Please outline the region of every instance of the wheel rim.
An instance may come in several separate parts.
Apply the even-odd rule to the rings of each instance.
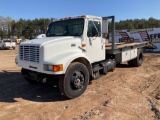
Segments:
[[[72,76],[71,83],[70,84],[72,89],[75,90],[81,90],[84,86],[85,79],[84,74],[82,71],[75,71]]]

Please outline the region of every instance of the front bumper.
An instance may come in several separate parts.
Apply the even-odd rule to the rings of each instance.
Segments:
[[[34,71],[33,71],[26,69],[22,68],[21,71],[22,75],[26,78],[31,79],[35,81],[44,83],[48,81],[58,80],[59,79],[59,75],[52,75],[41,73]]]

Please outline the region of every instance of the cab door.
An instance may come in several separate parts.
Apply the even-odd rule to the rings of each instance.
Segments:
[[[87,56],[88,58],[91,62],[92,63],[100,61],[105,59],[105,44],[103,39],[102,38],[101,30],[102,26],[100,20],[89,19],[88,22],[87,38]]]

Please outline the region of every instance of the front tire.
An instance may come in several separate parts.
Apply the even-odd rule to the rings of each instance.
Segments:
[[[87,68],[84,64],[77,62],[73,63],[71,63],[68,68],[66,72],[66,74],[61,76],[59,82],[59,87],[62,94],[68,98],[74,98],[78,97],[83,94],[86,89],[89,82],[89,73]]]

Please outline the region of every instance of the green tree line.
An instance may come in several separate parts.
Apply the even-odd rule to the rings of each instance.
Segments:
[[[27,19],[29,20],[22,19],[22,18],[18,20],[15,20],[9,17],[4,17],[0,16],[0,37],[1,39],[5,38],[9,38],[13,36],[16,36],[17,38],[21,38],[23,37],[27,39],[31,39],[40,34],[42,34],[46,33],[48,25],[49,25],[49,23],[55,19],[53,18],[41,18],[37,19],[37,18],[33,20]]]
[[[23,37],[27,39],[31,39],[38,35],[39,34],[45,34],[47,30],[47,28],[50,22],[54,20],[54,18],[41,18],[37,19],[37,18],[33,20],[27,19],[29,20],[23,19],[15,20],[9,17],[6,17],[0,16],[0,37],[1,39],[6,38],[10,38],[12,36],[17,36],[15,37],[19,38]],[[160,27],[160,20],[156,19],[152,17],[148,18],[150,19],[134,19],[120,20],[119,22],[115,22],[115,25],[117,30],[126,29],[137,29],[152,28],[156,28]],[[109,25],[110,27],[110,24]]]
[[[115,25],[117,30],[126,29],[137,29],[152,28],[156,28],[160,27],[160,20],[156,19],[152,17],[148,18],[150,19],[134,19],[120,20],[119,22],[115,22]]]

